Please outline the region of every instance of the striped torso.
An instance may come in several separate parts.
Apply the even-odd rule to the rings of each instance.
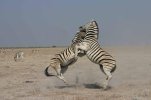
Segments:
[[[115,64],[115,61],[113,57],[108,53],[102,49],[97,41],[98,40],[91,42],[90,45],[90,49],[86,52],[86,56],[87,56],[89,60],[97,64],[102,64],[107,62],[105,61],[109,62],[113,62],[111,63]]]

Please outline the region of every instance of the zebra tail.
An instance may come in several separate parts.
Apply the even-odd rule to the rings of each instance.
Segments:
[[[44,72],[46,76],[56,76],[56,75],[49,73],[48,74],[48,70],[49,66],[47,67],[46,68]]]
[[[113,69],[112,68],[111,73],[113,73],[116,69],[116,64]]]

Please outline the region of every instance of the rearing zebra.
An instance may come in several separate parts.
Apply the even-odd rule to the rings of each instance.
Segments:
[[[99,64],[101,69],[105,74],[107,77],[103,85],[103,88],[106,89],[110,80],[111,80],[112,76],[111,72],[113,72],[115,70],[116,66],[116,62],[114,58],[108,53],[101,48],[97,40],[98,38],[99,30],[98,25],[96,21],[92,21],[90,22],[85,25],[81,26],[82,29],[86,31],[86,35],[83,41],[83,42],[77,44],[76,47],[75,55],[77,56],[78,52],[76,51],[80,50],[84,50],[86,53],[86,57],[87,55],[88,59],[94,63]]]
[[[55,76],[62,80],[66,83],[68,82],[64,79],[64,78],[62,74],[65,73],[68,68],[68,66],[76,62],[78,58],[76,57],[75,56],[75,45],[78,43],[82,42],[82,38],[84,37],[86,33],[81,31],[82,32],[77,32],[77,33],[72,41],[72,42],[71,46],[70,46],[63,51],[58,54],[54,55],[56,56],[54,57],[50,60],[50,64],[45,70],[45,75],[48,76]],[[48,68],[51,67],[56,71],[57,75],[51,74],[53,73],[48,73]],[[80,53],[80,51],[77,52]],[[84,55],[83,53],[82,57]]]

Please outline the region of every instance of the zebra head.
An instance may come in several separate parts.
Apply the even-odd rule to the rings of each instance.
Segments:
[[[99,36],[99,30],[97,22],[94,20],[93,20],[89,22],[84,25],[79,27],[80,32],[85,32],[86,34],[91,33],[92,35],[92,32],[94,36],[97,40]]]
[[[74,44],[82,42],[85,37],[86,33],[87,32],[81,31],[77,31],[77,32],[72,41],[72,44]]]

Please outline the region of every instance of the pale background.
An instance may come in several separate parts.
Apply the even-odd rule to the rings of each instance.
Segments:
[[[73,37],[77,30],[79,26],[84,24],[94,18],[99,24],[100,32],[100,41],[102,45],[108,46],[112,45],[115,46],[120,45],[125,46],[130,45],[147,46],[151,44],[151,19],[150,21],[151,15],[150,11],[151,7],[151,0],[0,0],[0,47],[12,47],[17,46],[26,47],[33,46],[31,47],[40,46],[50,46],[54,45],[59,46],[66,46],[70,44]]]

